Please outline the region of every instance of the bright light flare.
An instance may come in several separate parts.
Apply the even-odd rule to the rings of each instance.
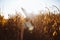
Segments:
[[[4,17],[7,19],[8,18],[8,14],[14,14],[16,9],[18,12],[21,12],[20,8],[23,7],[26,11],[27,13],[31,13],[34,12],[32,13],[37,14],[39,10],[44,10],[44,7],[46,7],[48,3],[48,7],[49,5],[53,5],[54,4],[57,5],[57,3],[55,4],[55,1],[53,3],[53,0],[48,0],[50,1],[46,0],[1,0],[0,3],[0,7],[4,13]],[[60,2],[59,1],[59,3],[60,3]],[[22,14],[23,14],[23,13],[22,12]]]

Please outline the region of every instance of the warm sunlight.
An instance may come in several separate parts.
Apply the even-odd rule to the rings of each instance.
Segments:
[[[2,0],[0,1],[0,7],[3,12],[3,13],[6,13],[4,15],[5,18],[8,18],[8,14],[12,14],[13,13],[14,15],[15,11],[22,12],[21,7],[23,7],[26,10],[26,13],[31,13],[34,12],[34,14],[37,14],[37,12],[39,12],[39,10],[44,10],[45,7],[48,5],[53,5],[53,4],[59,6],[57,5],[58,3],[52,0],[49,0],[49,1],[48,0]],[[24,15],[23,13],[22,14]],[[52,3],[52,2],[54,2]],[[55,4],[54,3],[55,3]]]
[[[60,40],[60,0],[0,0],[0,40]]]

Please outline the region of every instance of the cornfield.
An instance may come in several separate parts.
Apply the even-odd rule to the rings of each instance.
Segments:
[[[59,13],[54,14],[53,12],[49,12],[51,11],[44,13],[46,14],[42,13],[44,14],[40,13],[39,14],[39,15],[33,17],[33,19],[24,19],[21,15],[17,14],[12,17],[9,17],[9,19],[5,19],[3,15],[2,17],[0,14],[0,40],[60,40],[60,10],[55,6],[53,7],[56,7],[58,9]],[[24,23],[28,22],[31,23],[33,27],[26,27],[26,24]],[[48,7],[47,9],[49,10]],[[29,25],[29,24],[28,23],[28,25]]]

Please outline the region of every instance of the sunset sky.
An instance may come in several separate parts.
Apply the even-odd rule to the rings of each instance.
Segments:
[[[36,13],[40,10],[45,9],[43,8],[47,6],[56,5],[59,9],[60,5],[60,0],[0,0],[0,5],[1,11],[3,11],[5,18],[8,18],[8,14],[11,14],[16,12],[14,11],[22,12],[21,7],[22,7],[27,11],[25,12],[31,13],[32,12]]]

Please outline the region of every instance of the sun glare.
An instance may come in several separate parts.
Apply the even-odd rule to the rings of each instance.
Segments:
[[[8,18],[8,14],[12,14],[13,13],[14,14],[16,9],[18,12],[22,12],[20,8],[23,7],[26,10],[27,13],[31,13],[34,12],[34,14],[37,14],[39,10],[44,10],[45,7],[47,6],[47,3],[48,5],[51,5],[52,3],[50,3],[51,2],[51,0],[48,1],[48,0],[7,0],[5,1],[5,0],[2,0],[0,7],[4,13],[5,13],[4,16],[7,19]],[[24,13],[22,13],[24,15]],[[49,2],[49,3],[48,2]],[[50,4],[49,3],[50,3]]]

